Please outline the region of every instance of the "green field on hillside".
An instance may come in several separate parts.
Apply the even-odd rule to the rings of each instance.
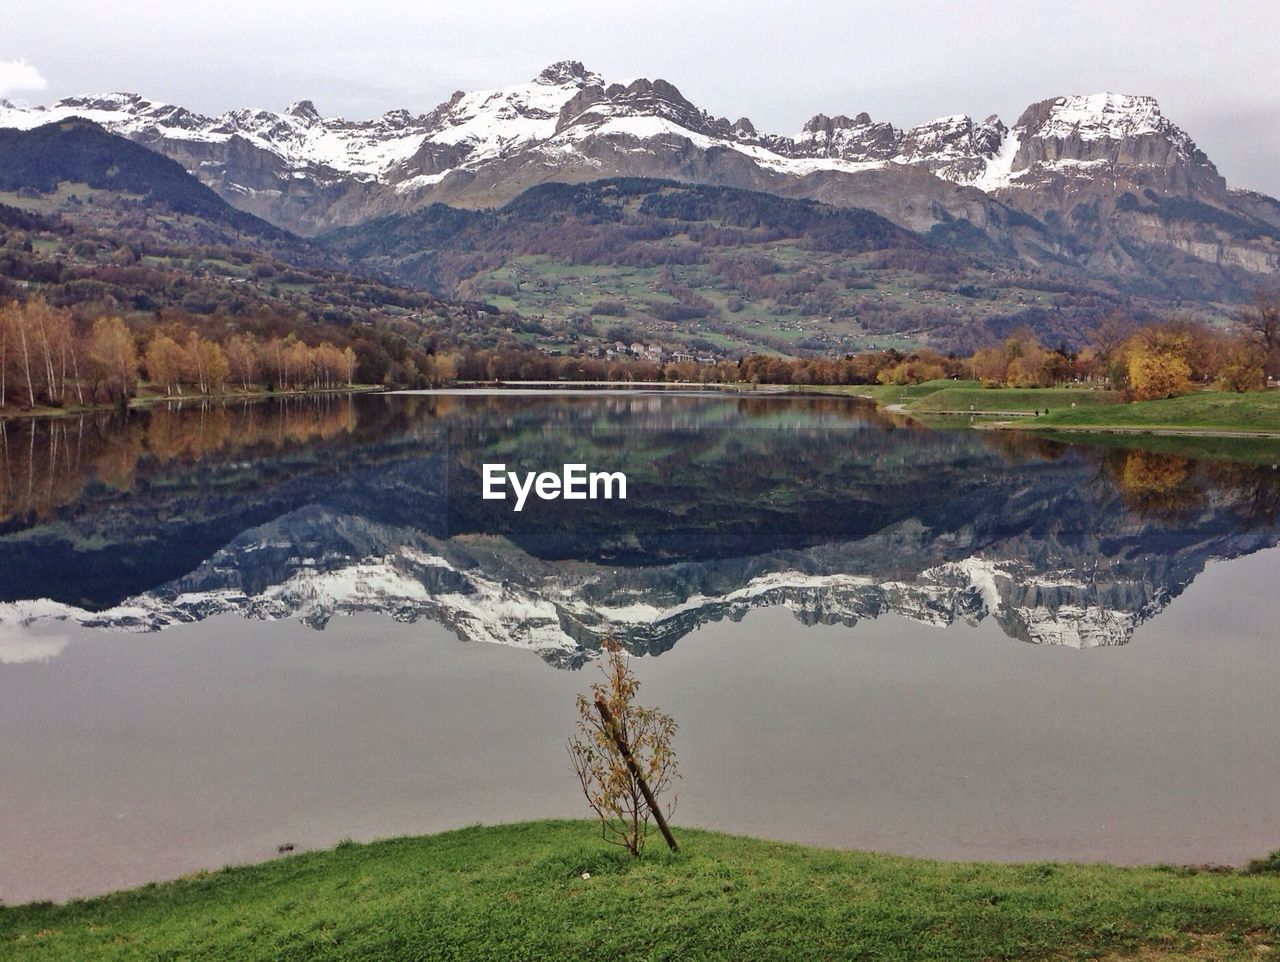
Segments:
[[[596,826],[585,822],[536,822],[355,845],[207,874],[63,906],[34,905],[0,909],[0,958],[18,960],[374,960],[707,959],[740,960],[869,959],[940,960],[1141,958],[1249,960],[1275,958],[1280,947],[1280,875],[1092,865],[947,863],[809,848],[683,829],[679,856],[654,848],[638,861],[600,842]]]

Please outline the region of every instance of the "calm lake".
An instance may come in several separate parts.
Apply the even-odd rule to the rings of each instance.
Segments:
[[[1151,439],[1161,450],[1057,442],[998,432],[929,429],[854,399],[638,392],[570,395],[370,395],[170,409],[0,425],[0,900],[63,899],[309,847],[495,821],[586,814],[565,750],[575,694],[594,680],[601,639],[618,638],[636,657],[641,699],[676,716],[682,779],[675,822],[826,845],[948,858],[1237,863],[1280,847],[1280,471],[1257,445]],[[575,463],[628,475],[627,500],[497,502],[481,498],[484,463],[525,472]]]

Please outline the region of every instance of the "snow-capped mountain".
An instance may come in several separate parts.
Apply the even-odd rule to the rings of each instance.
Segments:
[[[1141,552],[1104,556],[1050,539],[1032,545],[1014,541],[976,551],[909,520],[860,541],[740,558],[635,568],[540,559],[502,538],[445,539],[311,506],[244,532],[188,574],[98,612],[44,599],[0,604],[0,626],[38,627],[48,633],[64,622],[112,630],[153,631],[229,613],[260,620],[296,619],[320,630],[334,617],[373,611],[407,622],[429,619],[449,627],[460,639],[529,648],[555,667],[574,667],[595,656],[605,638],[620,640],[634,653],[661,654],[698,626],[769,607],[786,608],[803,624],[845,624],[892,614],[935,628],[993,618],[1007,636],[1024,642],[1083,648],[1127,644],[1136,628],[1159,613],[1213,558],[1253,552],[1274,543],[1274,537],[1215,535],[1160,559]],[[888,576],[884,559],[892,557],[901,572]]]
[[[1226,257],[1251,270],[1276,270],[1280,204],[1261,195],[1229,191],[1213,165],[1151,97],[1108,93],[1047,99],[1028,108],[1011,128],[993,116],[980,121],[958,114],[905,130],[867,115],[814,115],[794,137],[760,133],[746,117],[733,121],[712,116],[663,79],[612,83],[575,61],[555,63],[527,83],[455,95],[428,113],[395,110],[370,121],[323,117],[310,101],[299,101],[281,112],[241,108],[214,118],[129,93],[69,98],[47,107],[23,107],[0,101],[0,126],[29,128],[74,117],[86,118],[177,160],[232,203],[289,229],[308,234],[439,201],[469,207],[492,207],[545,180],[582,181],[614,176],[646,176],[753,189],[871,209],[913,230],[927,229],[942,220],[964,218],[982,229],[1009,230],[1008,206],[1086,234],[1098,217],[1077,225],[1067,220],[1082,200],[1099,208],[1104,220],[1119,209],[1117,230],[1155,236],[1201,258]],[[1165,196],[1188,197],[1267,228],[1246,254],[1225,255],[1204,245],[1241,248],[1240,239],[1202,219],[1184,230],[1158,203]]]
[[[551,65],[529,83],[455,95],[425,116],[398,109],[374,120],[356,121],[322,117],[310,101],[296,102],[280,113],[259,109],[237,109],[215,118],[127,93],[67,98],[47,107],[19,107],[0,101],[0,126],[27,128],[72,117],[86,119],[168,153],[197,152],[196,144],[226,148],[235,141],[274,156],[291,175],[385,183],[407,192],[436,184],[452,173],[475,172],[485,165],[531,149],[544,160],[576,165],[591,160],[591,141],[597,138],[637,141],[680,138],[703,150],[730,149],[765,170],[800,176],[823,170],[853,173],[895,165],[923,167],[947,181],[994,190],[1029,181],[1037,168],[1089,164],[1170,166],[1173,159],[1213,169],[1188,136],[1162,115],[1154,98],[1109,94],[1060,98],[1031,106],[1011,131],[995,115],[979,123],[964,115],[949,116],[905,130],[861,113],[854,118],[817,114],[793,138],[760,134],[746,117],[731,123],[696,107],[664,80],[610,84],[575,61]],[[191,171],[207,179],[216,175],[205,164]],[[228,180],[219,183],[230,190],[247,187]]]

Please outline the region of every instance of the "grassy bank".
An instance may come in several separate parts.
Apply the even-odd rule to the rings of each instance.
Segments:
[[[818,393],[852,395],[871,398],[884,405],[895,405],[909,412],[923,415],[983,413],[987,414],[1010,413],[1031,415],[1035,410],[1104,405],[1121,403],[1123,397],[1117,392],[1093,390],[1078,387],[1066,388],[985,388],[979,382],[970,380],[939,379],[911,385],[862,385],[802,386],[795,389],[808,393]]]
[[[1068,430],[1106,429],[1265,433],[1280,433],[1280,391],[1245,393],[1202,392],[1175,398],[1110,406],[1052,410],[1035,423],[1038,429],[1054,428]]]
[[[999,414],[1006,413],[1025,414],[1087,408],[1091,409],[1122,404],[1123,396],[1117,392],[1071,388],[1011,388],[989,389],[978,386],[958,386],[932,392],[910,403],[907,408],[910,412],[922,414]]]
[[[1165,400],[1126,403],[1119,392],[1080,388],[984,388],[972,381],[937,380],[915,385],[862,385],[798,388],[810,392],[866,396],[918,417],[960,415],[987,424],[1008,415],[1018,418],[1006,426],[1064,433],[1082,431],[1136,433],[1156,431],[1169,434],[1206,435],[1280,436],[1280,390],[1242,394],[1207,391]]]
[[[1009,865],[942,863],[849,852],[817,850],[690,830],[678,832],[685,851],[674,856],[655,850],[637,863],[599,841],[594,826],[584,822],[541,822],[461,831],[312,853],[61,906],[37,905],[0,909],[0,958],[13,959],[354,960],[639,958],[650,959],[989,959],[1176,958],[1250,960],[1280,957],[1280,876],[1049,864]]]

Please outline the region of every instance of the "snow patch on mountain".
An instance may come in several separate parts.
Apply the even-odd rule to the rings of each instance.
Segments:
[[[1014,178],[1013,167],[1021,142],[1022,131],[1016,127],[1005,135],[996,151],[987,161],[981,173],[970,181],[970,185],[989,193],[1008,187],[1012,184]]]
[[[1048,118],[1036,133],[1040,136],[1062,138],[1077,136],[1084,140],[1110,139],[1115,140],[1166,133],[1173,126],[1163,116],[1155,99],[1149,96],[1138,96],[1105,92],[1096,94],[1061,97],[1055,101]]]

